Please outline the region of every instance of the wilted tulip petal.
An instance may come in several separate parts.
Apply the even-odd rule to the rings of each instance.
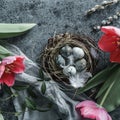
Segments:
[[[112,120],[110,116],[105,109],[99,106],[94,102],[92,101],[87,100],[82,102],[80,102],[77,106],[76,104],[76,108],[77,112],[85,118],[88,118],[94,120]]]
[[[98,45],[100,49],[106,52],[110,52],[115,51],[117,46],[117,42],[114,41],[117,41],[117,37],[113,37],[110,35],[103,35],[100,40],[99,39]]]
[[[85,107],[81,108],[80,112],[81,110],[81,115],[86,118],[88,118],[95,119],[96,117],[96,113],[97,115],[96,111],[97,113],[96,109],[91,109],[91,107]]]
[[[11,72],[9,73],[4,72],[4,73],[0,79],[0,83],[4,83],[8,86],[13,86],[13,85],[15,81],[15,74]]]
[[[22,73],[24,71],[25,67],[24,62],[23,64],[24,58],[23,56],[11,56],[7,57],[3,58],[3,59],[0,64],[0,83],[4,83],[8,86],[13,86],[15,79],[15,74],[18,73]]]
[[[4,65],[0,65],[0,78],[2,76],[5,70],[5,66]]]
[[[120,50],[120,29],[117,28],[112,26],[103,26],[102,28],[101,26],[101,31],[105,33],[100,39],[98,43],[99,48],[102,50],[106,52],[110,52],[110,60],[111,62],[115,62],[120,63],[120,54],[119,56]]]
[[[120,36],[120,29],[116,27],[112,26],[103,26],[102,28],[101,26],[101,31],[108,35],[110,35],[115,36],[113,35],[117,36],[116,35],[119,36]]]

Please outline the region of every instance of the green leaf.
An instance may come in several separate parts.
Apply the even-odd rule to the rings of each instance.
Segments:
[[[102,87],[100,89],[96,97],[96,98],[100,97],[103,93],[103,92],[107,90],[111,84],[111,82],[114,78],[116,74],[116,71],[120,68],[118,67],[117,67],[113,70],[115,71],[109,72],[109,75],[107,79],[106,77],[106,80]]]
[[[46,86],[45,82],[43,82],[41,87],[41,91],[43,95],[45,94],[46,90]]]
[[[7,49],[0,45],[0,54],[4,55],[5,54],[10,54],[10,50],[9,52]]]
[[[38,96],[35,92],[32,87],[29,87],[27,90],[28,94],[33,98],[37,99],[38,97]]]
[[[39,75],[42,80],[44,80],[44,74],[42,69],[39,70]]]
[[[120,105],[120,93],[119,95],[120,87],[120,68],[118,69],[116,69],[114,73],[113,73],[111,77],[110,76],[108,80],[107,78],[107,80],[101,89],[104,89],[104,87],[108,84],[110,85],[106,87],[108,88],[106,89],[105,87],[105,90],[101,95],[101,97],[100,95],[97,101],[98,103],[99,104],[107,109],[108,113],[109,112],[113,110]],[[119,64],[118,66],[120,67]]]
[[[16,112],[15,115],[17,117],[23,113],[21,112]]]
[[[116,65],[111,66],[113,67],[109,67],[103,70],[90,79],[87,83],[83,88],[79,88],[77,91],[77,94],[80,94],[89,90],[94,87],[98,86],[100,84],[104,83],[108,77],[110,73],[111,73],[116,69]]]
[[[46,112],[51,110],[49,109],[42,109],[38,108],[35,110],[38,110],[40,112]]]
[[[30,87],[28,86],[30,85],[16,85],[12,87],[14,89],[19,91],[24,90]]]
[[[40,112],[46,112],[50,110],[51,110],[51,109],[53,105],[53,103],[51,102],[49,103],[45,105],[45,104],[42,106],[38,106],[36,110],[38,110]]]
[[[4,120],[3,116],[0,112],[0,120]]]
[[[32,23],[31,23],[27,24],[29,23],[25,24],[26,23],[22,24],[24,23],[16,24],[9,24],[1,23],[0,26],[0,38],[6,38],[15,37],[24,33],[34,27],[36,24]]]
[[[30,109],[32,110],[36,110],[36,103],[32,100],[28,98],[26,98],[25,101],[26,106]]]
[[[10,54],[6,54],[4,55],[0,54],[0,61],[4,58],[10,56]]]
[[[50,81],[52,79],[48,77],[44,79],[46,80],[44,81]]]
[[[3,88],[4,92],[10,94],[8,95],[12,95],[13,94],[10,88],[11,87],[9,87],[6,85],[4,85]]]

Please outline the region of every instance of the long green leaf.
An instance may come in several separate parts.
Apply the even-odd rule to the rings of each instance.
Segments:
[[[96,97],[97,98],[101,96],[109,87],[110,86],[112,81],[113,81],[117,71],[118,71],[119,67],[119,66],[115,68],[114,71],[110,72],[107,79],[106,80],[106,81],[100,89]]]
[[[18,91],[24,90],[30,87],[28,86],[30,85],[16,85],[12,87],[14,89]]]
[[[92,88],[97,86],[102,83],[105,82],[108,77],[110,73],[116,69],[116,66],[111,66],[113,67],[109,67],[103,70],[90,79],[86,85],[82,88],[80,88],[77,90],[77,94],[80,94],[87,91]]]
[[[9,52],[7,49],[0,45],[0,54],[5,55],[6,54],[10,54],[10,50]]]
[[[30,109],[32,110],[36,110],[36,103],[32,100],[28,98],[26,98],[25,101],[26,106]]]
[[[1,23],[0,26],[0,38],[6,38],[15,37],[20,35],[24,33],[34,27],[36,24],[32,23],[28,24],[29,23],[25,24],[26,23],[22,24],[24,23],[16,24],[9,24]]]
[[[109,86],[107,88],[98,99],[97,103],[98,101],[98,105],[99,104],[107,109],[108,113],[109,112],[113,110],[120,105],[120,93],[119,95],[120,87],[120,67],[119,70],[118,68],[114,74],[113,74],[111,79],[108,79],[108,80],[105,84],[104,86],[108,84],[109,82]]]
[[[0,112],[0,120],[4,120],[3,116]]]

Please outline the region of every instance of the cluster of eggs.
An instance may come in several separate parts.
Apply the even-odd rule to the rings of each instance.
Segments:
[[[59,54],[57,55],[56,60],[57,65],[63,69],[63,74],[69,77],[72,76],[76,75],[77,72],[81,72],[86,69],[87,65],[87,62],[85,58],[85,53],[82,48],[78,47],[72,47],[68,45],[64,45],[66,46],[63,46],[60,50]]]

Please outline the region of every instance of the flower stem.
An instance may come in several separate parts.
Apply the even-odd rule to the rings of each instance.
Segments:
[[[4,99],[1,99],[0,101],[3,101],[1,102],[6,101],[12,98],[17,96],[17,94],[13,94],[8,97]]]

